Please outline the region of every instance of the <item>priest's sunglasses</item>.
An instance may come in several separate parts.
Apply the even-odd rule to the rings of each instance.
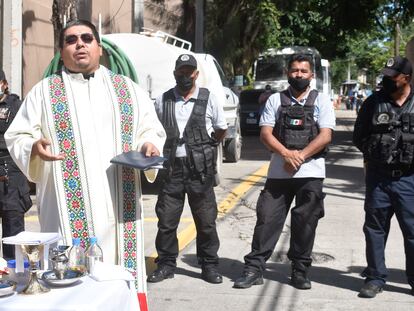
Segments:
[[[64,40],[66,44],[71,45],[77,43],[79,37],[84,43],[89,44],[94,40],[94,37],[92,33],[83,33],[79,35],[72,34],[74,35],[67,35]]]

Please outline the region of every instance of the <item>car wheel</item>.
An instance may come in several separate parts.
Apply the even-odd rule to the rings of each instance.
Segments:
[[[229,140],[225,147],[225,150],[224,150],[226,161],[234,163],[239,161],[241,156],[242,138],[241,133],[240,126],[238,126],[237,129],[236,137],[233,138]]]

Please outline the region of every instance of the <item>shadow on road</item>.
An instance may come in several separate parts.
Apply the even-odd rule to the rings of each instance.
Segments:
[[[322,266],[312,266],[309,273],[310,278],[312,282],[349,290],[358,293],[363,284],[363,278],[354,276],[355,273],[359,274],[363,271],[365,267],[359,266],[350,266],[344,271]],[[268,262],[266,271],[263,276],[265,280],[276,282],[280,284],[290,284],[291,267],[290,263],[280,263]],[[242,273],[244,265],[242,261],[236,260],[229,258],[220,258],[219,270],[223,275],[223,277],[227,278],[234,282]],[[192,267],[200,267],[200,272],[195,272],[178,267],[175,273],[201,279],[201,268],[197,261],[196,254],[185,254],[180,258],[184,263]],[[404,284],[407,283],[404,270],[398,269],[389,269],[388,282]],[[387,284],[384,288],[385,291],[400,293],[410,294],[409,288],[400,287],[393,285]]]

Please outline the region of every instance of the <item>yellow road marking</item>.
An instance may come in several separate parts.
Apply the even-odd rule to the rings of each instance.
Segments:
[[[261,179],[265,177],[268,169],[268,164],[261,166],[261,168],[249,176],[229,193],[225,199],[219,203],[218,208],[218,218],[222,217],[230,211],[236,204],[241,197],[253,186]],[[194,222],[193,222],[181,231],[177,235],[179,247],[179,251],[183,250],[184,248],[196,238],[196,230]],[[147,274],[152,273],[156,269],[156,265],[154,261],[157,256],[157,252],[155,252],[146,258],[146,262]]]
[[[38,216],[36,215],[32,215],[30,216],[25,216],[25,222],[37,222],[38,220]]]

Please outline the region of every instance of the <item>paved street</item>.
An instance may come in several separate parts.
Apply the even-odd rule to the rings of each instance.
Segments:
[[[194,242],[180,254],[176,278],[155,284],[149,284],[148,291],[150,309],[155,311],[178,310],[241,310],[245,311],[264,310],[380,310],[414,310],[414,297],[410,295],[404,272],[404,255],[402,239],[398,224],[394,221],[387,245],[386,261],[390,271],[389,281],[383,292],[374,299],[363,299],[356,297],[363,282],[359,274],[365,266],[363,225],[363,200],[364,186],[361,154],[352,145],[352,129],[355,116],[353,111],[337,111],[338,123],[334,141],[327,159],[327,178],[325,182],[325,217],[321,220],[317,233],[314,250],[314,266],[311,272],[312,290],[306,291],[297,290],[289,285],[290,267],[285,255],[289,245],[289,221],[288,221],[275,251],[267,266],[264,285],[245,289],[232,289],[233,282],[242,271],[243,256],[249,252],[252,234],[255,222],[255,206],[259,191],[263,184],[264,179],[260,180],[242,199],[232,212],[220,220],[218,228],[221,241],[220,255],[221,259],[220,269],[224,276],[224,284],[216,285],[208,284],[200,279],[200,270],[196,263]]]
[[[311,272],[312,290],[306,291],[297,290],[289,285],[290,266],[286,259],[286,252],[289,246],[289,220],[288,220],[276,249],[267,266],[264,285],[245,289],[233,289],[232,285],[243,269],[243,256],[249,252],[255,220],[255,206],[259,192],[263,185],[269,154],[260,143],[258,136],[245,136],[241,161],[236,164],[224,163],[222,169],[223,173],[221,185],[215,189],[221,211],[218,228],[221,244],[219,254],[221,258],[220,270],[225,278],[223,284],[215,285],[204,282],[200,277],[200,269],[197,265],[195,253],[195,242],[190,240],[193,235],[191,214],[188,207],[185,209],[180,227],[180,244],[183,248],[178,259],[178,268],[175,278],[156,284],[148,284],[148,297],[150,310],[155,311],[181,310],[185,311],[230,310],[250,311],[261,310],[371,310],[377,311],[394,309],[401,310],[414,310],[414,297],[410,295],[404,272],[405,265],[402,238],[398,225],[394,219],[387,245],[386,259],[390,273],[389,280],[383,292],[374,299],[363,299],[356,297],[363,281],[359,274],[365,266],[364,237],[362,232],[364,183],[361,154],[352,146],[352,131],[355,115],[353,111],[337,111],[337,128],[334,141],[327,158],[327,177],[325,181],[325,217],[320,221],[314,248],[314,264]],[[156,187],[150,186],[145,188],[144,197],[146,222],[145,223],[146,253],[149,270],[153,269],[154,243],[156,228],[156,219],[154,211]],[[27,230],[38,230],[35,207],[27,214]]]

